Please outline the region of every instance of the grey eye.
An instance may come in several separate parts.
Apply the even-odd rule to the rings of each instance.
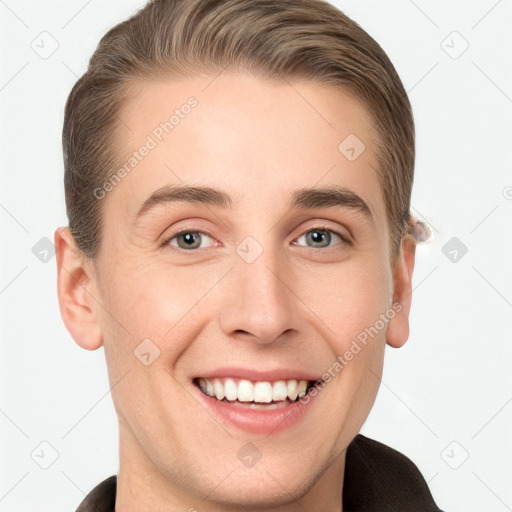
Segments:
[[[298,243],[301,239],[305,239],[307,245],[314,248],[322,248],[329,247],[333,239],[333,235],[343,240],[341,236],[333,231],[326,229],[321,229],[315,228],[308,231],[303,235],[297,239]],[[304,245],[299,243],[298,245]]]
[[[169,244],[184,250],[188,250],[195,249],[199,248],[202,242],[204,237],[211,239],[211,237],[205,233],[198,231],[183,231],[173,236],[169,241]]]

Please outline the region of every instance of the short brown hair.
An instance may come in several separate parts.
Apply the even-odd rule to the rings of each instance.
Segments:
[[[152,0],[133,16],[109,30],[101,40],[90,61],[88,69],[73,87],[66,104],[63,131],[66,206],[70,229],[80,251],[91,258],[96,256],[100,245],[102,222],[101,207],[104,202],[97,199],[94,193],[115,171],[118,164],[113,142],[121,108],[129,98],[129,85],[142,78],[176,77],[204,73],[218,73],[231,66],[270,79],[300,79],[338,85],[353,93],[367,108],[373,117],[378,137],[378,174],[385,201],[391,234],[391,259],[398,254],[401,239],[407,232],[414,171],[414,123],[410,103],[397,72],[382,48],[357,24],[333,6],[322,0]]]

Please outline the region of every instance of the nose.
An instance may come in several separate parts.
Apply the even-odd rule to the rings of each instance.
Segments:
[[[282,339],[298,328],[298,318],[297,299],[289,282],[292,273],[286,269],[286,262],[279,259],[275,253],[266,248],[257,259],[249,263],[237,255],[235,257],[235,266],[230,273],[228,288],[223,296],[220,314],[220,327],[227,336],[241,340],[245,339],[254,341],[261,345],[270,344]]]

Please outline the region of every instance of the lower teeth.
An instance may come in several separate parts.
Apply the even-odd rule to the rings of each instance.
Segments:
[[[260,403],[248,402],[231,401],[221,400],[232,405],[243,407],[248,407],[252,409],[265,409],[270,410],[287,406],[293,403],[288,400],[276,403],[264,404]]]

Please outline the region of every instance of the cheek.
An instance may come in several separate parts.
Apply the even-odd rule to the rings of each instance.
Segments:
[[[196,317],[201,297],[205,292],[206,281],[199,281],[202,286],[194,286],[194,281],[190,281],[189,276],[147,259],[143,265],[130,265],[125,262],[117,265],[104,286],[103,293],[105,307],[102,317],[102,331],[104,335],[105,355],[111,383],[122,382],[113,392],[118,413],[128,421],[138,421],[142,425],[147,420],[143,414],[158,394],[160,386],[169,386],[169,372],[194,337],[192,319]],[[143,359],[149,353],[145,363]]]
[[[336,432],[351,433],[357,432],[366,418],[376,397],[382,372],[387,324],[386,318],[389,302],[389,275],[385,267],[371,261],[364,265],[359,264],[347,265],[338,272],[334,272],[324,281],[329,293],[317,293],[309,298],[312,304],[322,305],[318,315],[329,328],[323,332],[330,347],[332,361],[322,378],[329,382],[327,386],[336,415],[332,423],[336,425]]]
[[[205,297],[219,279],[217,274],[208,273],[193,265],[179,268],[164,264],[157,258],[138,258],[144,263],[122,262],[115,266],[115,270],[109,274],[103,293],[106,314],[103,315],[103,323],[107,333],[112,328],[116,333],[111,344],[119,346],[119,351],[124,350],[128,357],[142,340],[149,338],[161,349],[163,355],[171,358],[183,351],[194,335],[194,329],[200,328],[202,312],[206,303]]]
[[[301,293],[304,301],[316,314],[327,329],[326,335],[331,341],[331,345],[337,354],[345,350],[352,340],[356,339],[358,335],[376,324],[381,316],[388,308],[390,297],[390,284],[388,271],[376,262],[369,261],[365,262],[346,262],[336,268],[332,267],[323,273],[319,273],[313,281],[303,282]],[[385,331],[380,321],[377,326],[379,331]]]

